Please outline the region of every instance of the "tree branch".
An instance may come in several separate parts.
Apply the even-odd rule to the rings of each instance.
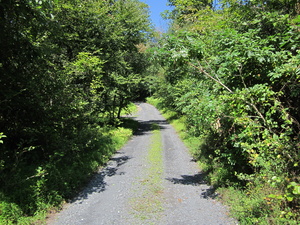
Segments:
[[[222,86],[228,91],[231,93],[233,93],[233,91],[220,81],[212,76],[202,68],[202,66],[199,67],[189,62],[188,63],[189,65],[195,68],[206,75],[208,77],[216,82]]]

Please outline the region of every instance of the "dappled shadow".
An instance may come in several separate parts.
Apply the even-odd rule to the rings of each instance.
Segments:
[[[106,178],[118,175],[124,175],[126,172],[120,172],[120,167],[131,159],[131,157],[127,156],[125,152],[119,152],[110,159],[105,167],[95,174],[93,178],[80,194],[68,202],[71,203],[82,204],[84,200],[88,199],[94,193],[99,193],[103,192],[107,189],[109,184],[106,182]],[[121,123],[120,126],[132,129],[134,130],[134,136],[139,136],[146,135],[150,134],[153,130],[161,130],[167,128],[168,123],[165,119],[157,120],[140,120],[136,118],[139,118],[131,115],[129,115],[121,119]]]
[[[214,188],[213,187],[210,187],[201,189],[202,190],[201,197],[207,199],[216,199],[214,198],[218,197],[218,193],[216,193]]]
[[[201,173],[197,173],[199,174],[191,175],[181,175],[181,178],[167,178],[165,179],[175,184],[191,185],[196,186],[203,184],[205,184],[205,183],[204,179],[205,175]]]
[[[119,152],[114,156],[113,156],[107,164],[101,171],[97,172],[93,178],[84,190],[76,197],[68,202],[72,203],[76,202],[78,204],[82,204],[84,200],[89,198],[89,195],[102,192],[106,190],[108,184],[105,182],[105,178],[117,175],[124,175],[124,172],[118,172],[121,166],[131,159],[128,155],[127,157],[124,152]],[[138,128],[133,134],[139,136],[144,135],[154,130],[158,130],[165,129],[164,126],[168,124],[166,120],[155,120],[143,121],[135,120],[138,124]]]
[[[137,130],[135,131],[134,135],[143,135],[154,130],[160,130],[165,129],[165,125],[168,125],[168,122],[165,120],[150,120],[148,121],[138,121],[140,125],[139,126]]]
[[[120,154],[125,154],[121,152],[119,152],[116,156],[112,157],[104,169],[95,174],[94,178],[92,179],[88,185],[77,197],[73,198],[70,202],[71,203],[77,202],[78,204],[82,204],[83,200],[88,198],[89,195],[95,192],[98,193],[102,192],[106,190],[107,183],[104,181],[105,177],[110,177],[116,175],[123,175],[126,173],[122,172],[118,172],[120,166],[126,163],[130,158],[129,156],[123,155],[120,156]]]
[[[195,186],[199,186],[199,188],[201,188],[201,197],[207,199],[213,199],[217,197],[218,195],[213,187],[208,186],[205,180],[205,178],[206,174],[202,173],[198,173],[194,175],[181,175],[181,178],[166,178],[166,179],[174,184],[189,185]]]

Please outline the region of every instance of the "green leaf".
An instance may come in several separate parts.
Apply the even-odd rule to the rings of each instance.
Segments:
[[[292,196],[286,196],[287,201],[288,201],[290,202],[294,200],[294,197]]]

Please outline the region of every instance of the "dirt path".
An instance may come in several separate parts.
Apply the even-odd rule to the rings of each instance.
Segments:
[[[213,199],[211,188],[203,182],[203,176],[173,129],[153,106],[141,102],[136,118],[141,124],[139,131],[111,160],[106,168],[99,172],[84,191],[51,220],[51,225],[72,225],[83,224],[87,225],[112,224],[189,224],[189,225],[235,224],[234,220],[228,217],[226,208]]]

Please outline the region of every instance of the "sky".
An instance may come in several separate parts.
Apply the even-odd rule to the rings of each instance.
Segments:
[[[156,29],[162,32],[166,32],[168,27],[168,22],[161,17],[160,14],[160,13],[166,11],[164,10],[169,10],[172,8],[169,6],[167,6],[168,0],[142,0],[140,1],[144,2],[149,5],[150,15],[150,17]]]

